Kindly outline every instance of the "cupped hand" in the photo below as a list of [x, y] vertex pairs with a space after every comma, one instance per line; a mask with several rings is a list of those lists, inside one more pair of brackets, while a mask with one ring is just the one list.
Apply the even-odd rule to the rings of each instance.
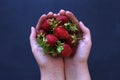
[[59, 13], [59, 15], [64, 15], [71, 19], [78, 27], [79, 25], [79, 27], [82, 32], [82, 37], [83, 37], [80, 41], [79, 39], [79, 43], [76, 50], [76, 53], [73, 54], [75, 54], [74, 56], [70, 58], [66, 58], [64, 59], [65, 65], [65, 72], [66, 80], [91, 80], [88, 68], [87, 62], [89, 54], [90, 54], [91, 46], [92, 45], [90, 32], [89, 30], [81, 21], [79, 22], [75, 16], [74, 16], [72, 12], [63, 10], [62, 9]]
[[66, 60], [70, 60], [75, 61], [73, 60], [81, 62], [86, 62], [88, 59], [88, 57], [90, 53], [92, 43], [91, 40], [91, 36], [90, 31], [81, 21], [79, 22], [75, 16], [74, 16], [72, 12], [63, 10], [60, 10], [59, 15], [64, 15], [71, 19], [78, 27], [79, 25], [79, 27], [81, 30], [83, 34], [83, 39], [79, 40], [79, 43], [75, 54], [74, 57], [65, 59]]
[[36, 30], [39, 30], [42, 23], [46, 18], [54, 17], [56, 15], [51, 12], [50, 11], [47, 15], [43, 14], [40, 18], [37, 24], [36, 29], [33, 27], [31, 27], [30, 42], [32, 51], [35, 58], [40, 68], [51, 67], [51, 68], [54, 67], [59, 67], [63, 68], [63, 59], [59, 57], [55, 58], [57, 57], [53, 57], [49, 55], [47, 55], [44, 53], [42, 48], [38, 46], [36, 39]]

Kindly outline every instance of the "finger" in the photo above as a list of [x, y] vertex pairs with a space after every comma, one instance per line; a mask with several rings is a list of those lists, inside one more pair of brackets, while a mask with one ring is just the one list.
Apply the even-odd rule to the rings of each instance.
[[54, 17], [57, 18], [58, 14], [53, 14]]
[[35, 51], [34, 49], [33, 55], [39, 66], [43, 66], [41, 65], [45, 62], [43, 62], [45, 54], [44, 55], [43, 49], [39, 47], [39, 49], [38, 47]]
[[31, 47], [32, 49], [37, 46], [36, 37], [36, 31], [34, 27], [31, 27], [31, 28], [30, 41]]
[[84, 23], [80, 21], [79, 24], [79, 26], [83, 33], [83, 38], [87, 39], [91, 39], [90, 31], [89, 28], [88, 28], [83, 24]]
[[84, 32], [82, 33], [88, 34], [89, 33], [89, 29], [84, 25], [82, 21], [80, 21], [79, 24], [80, 29]]
[[39, 30], [43, 21], [48, 17], [44, 14], [39, 18], [39, 20], [37, 24], [36, 29]]
[[79, 23], [77, 19], [72, 12], [68, 11], [65, 12], [67, 13], [65, 13], [67, 17], [71, 19], [78, 27]]
[[60, 15], [65, 15], [65, 10], [62, 9], [59, 11]]
[[60, 13], [56, 14], [59, 15], [60, 15]]
[[54, 17], [53, 14], [53, 12], [49, 12], [47, 15], [47, 18], [51, 18]]

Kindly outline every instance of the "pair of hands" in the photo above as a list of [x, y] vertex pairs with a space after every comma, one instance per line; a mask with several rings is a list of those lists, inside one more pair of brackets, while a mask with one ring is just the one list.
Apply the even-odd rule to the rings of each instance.
[[[34, 27], [31, 27], [30, 42], [32, 51], [35, 58], [38, 64], [41, 71], [41, 80], [43, 79], [44, 80], [50, 80], [48, 79], [55, 80], [81, 80], [79, 79], [84, 80], [90, 80], [90, 79], [87, 63], [88, 57], [90, 52], [91, 46], [92, 45], [90, 32], [89, 29], [80, 21], [79, 23], [78, 21], [75, 16], [74, 16], [72, 12], [63, 10], [59, 10], [61, 11], [57, 14], [53, 14], [55, 13], [49, 12], [46, 16], [45, 14], [41, 16], [35, 29]], [[79, 26], [83, 33], [83, 39], [79, 41], [79, 44], [76, 52], [74, 56], [75, 57], [70, 58], [66, 58], [64, 59], [60, 57], [52, 57], [49, 55], [44, 54], [44, 53], [41, 47], [39, 47], [36, 40], [36, 29], [37, 29], [38, 31], [39, 30], [42, 23], [46, 18], [55, 17], [57, 17], [57, 15], [64, 15], [71, 19], [75, 23]]]

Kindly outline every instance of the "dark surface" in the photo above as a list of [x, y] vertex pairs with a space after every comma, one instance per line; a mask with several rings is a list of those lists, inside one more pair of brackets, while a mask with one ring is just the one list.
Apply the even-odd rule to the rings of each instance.
[[119, 5], [120, 1], [118, 0], [66, 0], [62, 1], [58, 0], [18, 0], [0, 0], [0, 52], [0, 80], [39, 80], [39, 75], [40, 75], [38, 67], [31, 52], [29, 41], [30, 28], [32, 25], [35, 26], [39, 18], [42, 14], [47, 13], [52, 10], [55, 14], [56, 13], [61, 9], [69, 10], [73, 12], [79, 20], [81, 20], [89, 27], [91, 31], [93, 44], [91, 53], [89, 59], [89, 67], [92, 80], [120, 80], [120, 62], [119, 64], [120, 58], [120, 28], [120, 7]]

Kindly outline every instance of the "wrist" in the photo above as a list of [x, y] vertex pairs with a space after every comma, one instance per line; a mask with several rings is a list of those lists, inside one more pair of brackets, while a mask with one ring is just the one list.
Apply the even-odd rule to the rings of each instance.
[[87, 64], [87, 60], [82, 60], [74, 58], [72, 59], [67, 59], [65, 60], [65, 64], [68, 65], [72, 66], [72, 65], [76, 66], [81, 65], [86, 65]]
[[41, 74], [41, 80], [64, 80], [64, 66], [60, 65], [59, 66], [55, 65], [53, 66], [47, 66], [43, 68], [44, 67], [40, 68]]
[[87, 61], [83, 62], [76, 61], [72, 60], [71, 61], [69, 60], [70, 61], [67, 60], [65, 64], [65, 71], [66, 69], [65, 73], [66, 71], [66, 76], [67, 80], [75, 80], [73, 79], [77, 80], [81, 80], [79, 79], [84, 80], [90, 80], [90, 77], [88, 67]]

